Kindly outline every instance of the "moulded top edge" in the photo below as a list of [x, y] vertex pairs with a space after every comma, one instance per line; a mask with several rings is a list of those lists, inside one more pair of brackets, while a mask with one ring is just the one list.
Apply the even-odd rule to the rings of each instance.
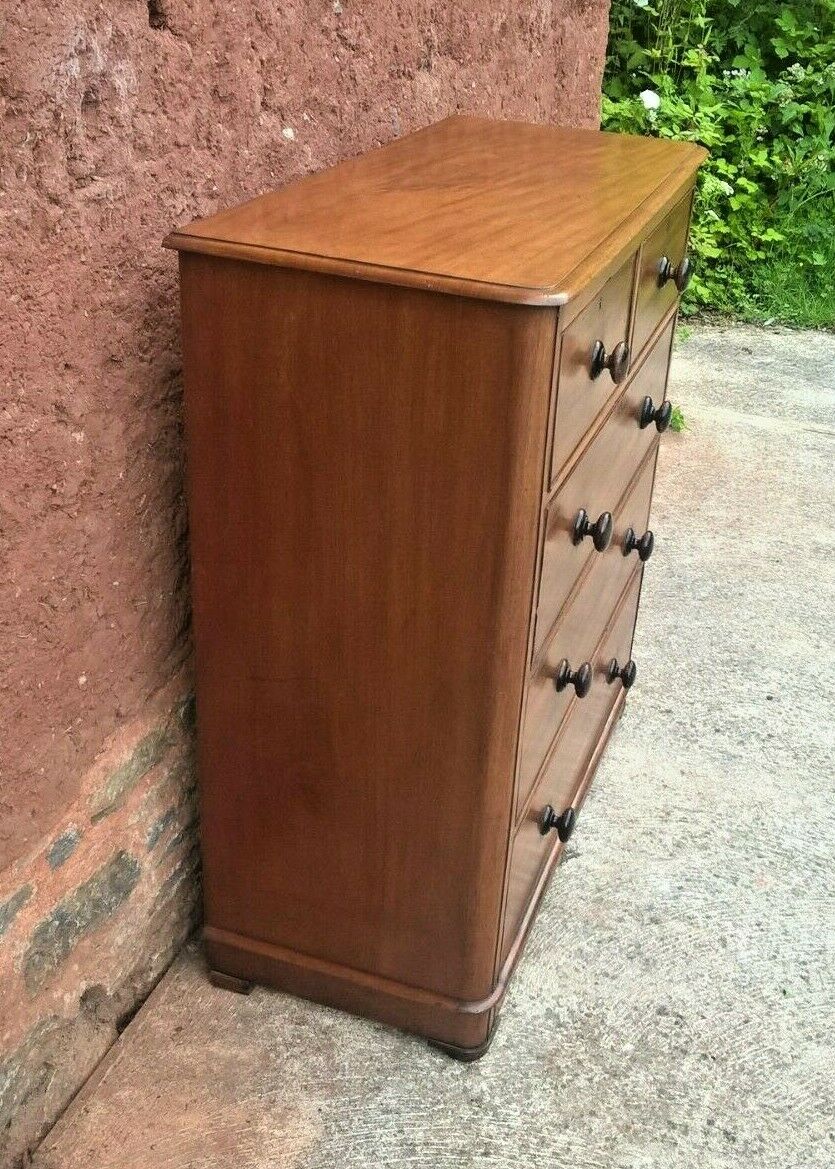
[[558, 306], [567, 302], [633, 241], [691, 182], [707, 152], [695, 144], [571, 129], [455, 117], [171, 233], [164, 244], [172, 248], [514, 303]]

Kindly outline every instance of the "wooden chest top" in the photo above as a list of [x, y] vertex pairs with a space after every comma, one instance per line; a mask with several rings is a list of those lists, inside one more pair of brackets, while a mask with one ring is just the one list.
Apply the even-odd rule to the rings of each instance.
[[175, 248], [488, 299], [528, 304], [562, 305], [616, 264], [638, 234], [658, 217], [674, 196], [688, 187], [706, 152], [695, 144], [455, 116], [366, 154], [173, 232], [165, 243]]

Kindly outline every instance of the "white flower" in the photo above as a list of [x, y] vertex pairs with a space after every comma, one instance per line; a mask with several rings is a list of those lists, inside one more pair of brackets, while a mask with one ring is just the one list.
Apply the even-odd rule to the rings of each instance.
[[643, 91], [638, 96], [646, 109], [652, 111], [658, 110], [661, 104], [661, 99], [658, 93], [648, 89]]

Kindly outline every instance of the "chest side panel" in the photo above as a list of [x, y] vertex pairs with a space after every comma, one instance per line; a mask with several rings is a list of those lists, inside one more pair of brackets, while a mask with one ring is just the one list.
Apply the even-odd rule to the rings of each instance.
[[188, 254], [181, 257], [193, 585], [198, 676], [199, 753], [208, 924], [461, 998], [479, 998], [491, 990], [531, 602], [547, 409], [556, 323], [554, 310], [496, 304]]

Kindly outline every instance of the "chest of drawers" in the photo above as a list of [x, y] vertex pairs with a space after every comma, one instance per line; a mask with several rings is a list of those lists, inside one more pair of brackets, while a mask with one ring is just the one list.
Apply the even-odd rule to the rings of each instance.
[[525, 934], [635, 674], [631, 651], [642, 573], [654, 545], [648, 523], [658, 441], [669, 417], [665, 388], [677, 300], [689, 274], [686, 243], [693, 183], [704, 152], [694, 145], [455, 117], [377, 151], [175, 232], [165, 241], [180, 252], [206, 948], [213, 976], [231, 986], [254, 980], [399, 1025], [469, 1059], [484, 1051]]

